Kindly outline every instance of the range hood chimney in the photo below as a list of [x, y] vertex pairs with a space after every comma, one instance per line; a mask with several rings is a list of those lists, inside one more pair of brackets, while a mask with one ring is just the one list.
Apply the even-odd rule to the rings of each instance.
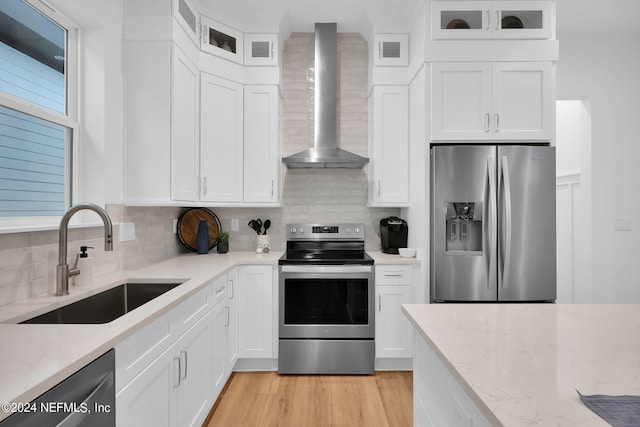
[[362, 168], [369, 162], [368, 158], [337, 148], [337, 23], [315, 23], [315, 112], [314, 135], [314, 147], [281, 159], [288, 168], [346, 168], [357, 169]]

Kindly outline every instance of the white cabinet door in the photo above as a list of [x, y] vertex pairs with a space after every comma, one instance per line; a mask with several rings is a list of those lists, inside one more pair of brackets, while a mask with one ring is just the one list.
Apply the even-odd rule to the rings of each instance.
[[245, 86], [244, 91], [244, 202], [252, 203], [269, 202], [277, 202], [279, 198], [280, 177], [280, 98], [277, 86]]
[[228, 273], [228, 280], [226, 300], [225, 338], [226, 346], [225, 372], [228, 376], [233, 369], [238, 357], [238, 327], [237, 304], [237, 289], [238, 277], [237, 270], [234, 269]]
[[381, 358], [411, 358], [413, 354], [413, 330], [411, 325], [401, 311], [402, 304], [409, 304], [413, 302], [412, 286], [377, 285], [376, 290], [377, 303], [376, 310], [376, 333], [375, 337], [376, 345], [376, 357]]
[[398, 205], [407, 204], [409, 197], [409, 178], [408, 101], [408, 88], [404, 86], [375, 86], [373, 90], [373, 135], [371, 171], [370, 194], [370, 203], [383, 205], [387, 204]]
[[279, 62], [279, 49], [278, 34], [244, 34], [244, 66], [278, 66]]
[[172, 347], [153, 362], [134, 379], [125, 386], [116, 396], [117, 407], [116, 414], [116, 426], [141, 426], [145, 425], [162, 426], [170, 426], [172, 399], [172, 389], [178, 385], [177, 371], [173, 367]]
[[187, 33], [194, 44], [199, 47], [200, 41], [200, 21], [198, 12], [192, 4], [190, 0], [173, 0], [173, 16]]
[[495, 63], [493, 67], [492, 99], [493, 121], [492, 127], [497, 139], [552, 139], [554, 108], [552, 77], [552, 63]]
[[372, 53], [374, 60], [373, 62], [374, 66], [408, 66], [408, 50], [409, 39], [408, 34], [376, 34], [374, 37], [374, 41]]
[[553, 137], [554, 92], [552, 80], [552, 64], [544, 62], [523, 62], [516, 63], [433, 63], [432, 68], [432, 140], [441, 140], [549, 140]]
[[200, 78], [198, 69], [178, 47], [174, 45], [173, 52], [171, 116], [171, 196], [173, 200], [198, 201], [199, 149], [199, 118]]
[[225, 333], [225, 305], [221, 302], [211, 311], [212, 335], [211, 360], [211, 395], [215, 397], [219, 394], [224, 386], [225, 381], [225, 362], [226, 356]]
[[174, 358], [178, 358], [178, 366], [179, 386], [174, 388], [176, 411], [176, 425], [183, 426], [201, 426], [213, 404], [213, 397], [210, 392], [211, 367], [212, 327], [210, 319], [211, 312], [209, 312], [201, 319], [187, 332], [178, 341]]
[[533, 0], [531, 1], [494, 1], [492, 10], [493, 26], [493, 37], [499, 39], [547, 39], [555, 37], [554, 26], [552, 12], [554, 7], [552, 2], [547, 0]]
[[274, 329], [273, 292], [273, 272], [271, 266], [240, 266], [238, 270], [238, 316], [239, 358], [273, 358]]
[[485, 139], [490, 138], [491, 85], [491, 63], [433, 63], [432, 68], [432, 140], [452, 140]]
[[219, 22], [202, 15], [201, 19], [202, 27], [202, 32], [201, 49], [206, 52], [211, 53], [222, 58], [235, 62], [242, 65], [243, 61], [243, 51], [244, 47], [243, 36], [241, 32]]
[[201, 200], [217, 202], [241, 202], [243, 197], [243, 88], [241, 84], [227, 80], [205, 73], [201, 73], [200, 146]]

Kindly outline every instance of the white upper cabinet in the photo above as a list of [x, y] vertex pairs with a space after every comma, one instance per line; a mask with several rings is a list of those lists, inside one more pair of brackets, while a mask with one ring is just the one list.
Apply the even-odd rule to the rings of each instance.
[[553, 72], [551, 63], [542, 62], [520, 63], [432, 63], [432, 140], [551, 140], [553, 132]]
[[243, 34], [236, 30], [210, 18], [203, 16], [201, 18], [202, 32], [201, 49], [207, 52], [242, 65], [244, 58], [243, 56], [244, 46]]
[[408, 117], [408, 86], [375, 86], [373, 90], [371, 108], [373, 112], [372, 132], [370, 150], [372, 159], [370, 164], [369, 203], [373, 206], [406, 206], [409, 201], [409, 147], [408, 132], [409, 128]]
[[172, 67], [171, 141], [171, 196], [172, 200], [197, 201], [199, 189], [199, 110], [200, 88], [200, 74], [196, 66], [176, 46], [173, 50]]
[[552, 2], [548, 0], [534, 0], [530, 1], [436, 1], [432, 3], [432, 39], [549, 39], [554, 37], [552, 11], [553, 11]]
[[244, 87], [244, 203], [275, 203], [279, 201], [280, 175], [280, 98], [278, 87], [274, 85], [258, 85]]
[[277, 34], [244, 34], [244, 66], [279, 66], [279, 40]]
[[200, 130], [200, 146], [201, 200], [211, 202], [242, 202], [243, 198], [243, 85], [205, 73], [201, 73]]
[[375, 66], [408, 66], [408, 49], [409, 39], [408, 34], [375, 34], [372, 54], [374, 59], [373, 64]]
[[192, 4], [190, 0], [173, 0], [173, 16], [196, 45], [199, 45], [200, 33], [200, 20], [198, 12]]

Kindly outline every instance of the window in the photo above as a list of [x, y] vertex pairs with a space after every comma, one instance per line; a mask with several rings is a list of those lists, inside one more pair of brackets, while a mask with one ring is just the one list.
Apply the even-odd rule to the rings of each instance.
[[17, 218], [61, 216], [71, 202], [71, 160], [73, 135], [77, 125], [74, 120], [75, 106], [70, 95], [69, 82], [74, 81], [69, 74], [69, 57], [74, 51], [71, 47], [74, 37], [67, 22], [65, 27], [60, 22], [65, 20], [47, 8], [39, 9], [23, 0], [0, 0], [0, 218]]

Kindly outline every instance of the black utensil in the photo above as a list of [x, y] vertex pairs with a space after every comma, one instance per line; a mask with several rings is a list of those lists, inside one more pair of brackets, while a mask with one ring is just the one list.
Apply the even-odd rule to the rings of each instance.
[[256, 221], [258, 225], [257, 230], [258, 235], [264, 234], [262, 232], [262, 226], [263, 224], [261, 219], [257, 219]]
[[260, 234], [261, 225], [260, 224], [259, 226], [257, 221], [252, 219], [252, 220], [249, 221], [248, 226], [254, 230], [258, 234]]
[[270, 227], [271, 223], [270, 219], [266, 219], [264, 223], [264, 230], [263, 234], [266, 235], [267, 233], [267, 231]]

